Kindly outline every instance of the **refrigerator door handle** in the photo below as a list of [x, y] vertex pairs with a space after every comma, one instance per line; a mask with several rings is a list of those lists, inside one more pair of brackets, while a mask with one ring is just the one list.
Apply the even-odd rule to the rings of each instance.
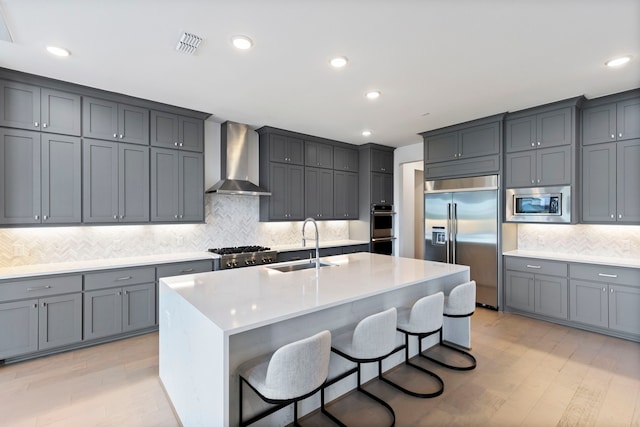
[[457, 217], [457, 203], [453, 203], [452, 218], [452, 227], [453, 225], [452, 232], [452, 263], [455, 264], [457, 263], [456, 251], [457, 243], [457, 234], [458, 230]]
[[451, 217], [452, 209], [451, 203], [447, 203], [447, 209], [446, 242], [446, 263], [451, 263], [450, 258], [450, 252], [451, 230]]

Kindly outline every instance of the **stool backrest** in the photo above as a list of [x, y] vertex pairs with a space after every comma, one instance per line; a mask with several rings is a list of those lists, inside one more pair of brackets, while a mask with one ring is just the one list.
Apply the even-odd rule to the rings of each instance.
[[363, 359], [367, 359], [380, 357], [389, 353], [395, 348], [397, 319], [397, 309], [394, 307], [384, 311], [367, 317], [359, 322], [354, 331], [352, 341], [352, 349], [354, 353], [352, 356]]
[[285, 345], [277, 350], [270, 359], [265, 380], [265, 386], [272, 391], [268, 396], [273, 399], [289, 399], [302, 396], [318, 388], [326, 379], [328, 374], [331, 344], [331, 335], [329, 331], [325, 330], [313, 336]]
[[476, 301], [476, 282], [472, 280], [472, 281], [464, 283], [455, 287], [449, 294], [447, 304], [447, 314], [458, 315], [466, 315], [474, 312]]
[[420, 331], [426, 333], [436, 331], [442, 327], [443, 319], [444, 297], [443, 291], [427, 296], [420, 299], [414, 304], [410, 312], [409, 323], [412, 331]]

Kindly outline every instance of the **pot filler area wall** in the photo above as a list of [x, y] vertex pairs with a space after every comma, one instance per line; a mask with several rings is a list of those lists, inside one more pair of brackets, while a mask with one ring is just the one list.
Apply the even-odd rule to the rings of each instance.
[[[268, 246], [283, 245], [300, 243], [302, 222], [292, 222], [272, 223], [259, 221], [259, 198], [254, 196], [205, 195], [205, 224], [138, 225], [83, 227], [51, 227], [0, 229], [0, 267], [85, 260], [183, 252], [204, 251], [211, 247], [238, 246], [258, 243]], [[349, 239], [348, 221], [318, 221], [321, 240], [328, 241]]]

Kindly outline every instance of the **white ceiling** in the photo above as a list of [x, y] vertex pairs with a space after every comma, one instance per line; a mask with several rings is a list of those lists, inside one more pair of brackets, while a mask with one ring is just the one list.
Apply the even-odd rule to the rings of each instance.
[[[584, 94], [589, 98], [640, 87], [640, 0], [254, 0], [0, 0], [0, 5], [15, 43], [0, 41], [0, 66], [211, 113], [218, 122], [229, 120], [246, 123], [255, 128], [267, 125], [357, 144], [373, 142], [397, 147], [422, 141], [417, 133], [506, 111], [513, 111]], [[183, 30], [205, 38], [195, 56], [179, 53], [174, 48]], [[233, 34], [246, 34], [255, 41], [253, 49], [242, 52], [231, 48], [230, 39]], [[622, 69], [606, 69], [605, 60], [624, 54], [632, 54], [633, 61]], [[73, 55], [65, 59], [50, 56], [43, 48], [51, 43], [70, 49]], [[327, 63], [335, 55], [348, 56], [350, 63], [342, 70], [332, 69]], [[382, 97], [372, 102], [364, 98], [366, 90], [382, 90]], [[371, 128], [373, 135], [365, 139], [359, 132]]]

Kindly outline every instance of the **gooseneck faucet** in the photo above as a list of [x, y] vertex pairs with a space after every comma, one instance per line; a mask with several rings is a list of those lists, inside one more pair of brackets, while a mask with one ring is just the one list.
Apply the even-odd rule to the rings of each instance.
[[313, 223], [315, 230], [315, 254], [316, 254], [315, 258], [316, 270], [319, 270], [320, 263], [319, 256], [319, 244], [318, 227], [315, 219], [311, 218], [305, 218], [302, 228], [302, 242], [303, 246], [306, 246], [306, 238], [304, 233], [306, 224], [309, 222]]

